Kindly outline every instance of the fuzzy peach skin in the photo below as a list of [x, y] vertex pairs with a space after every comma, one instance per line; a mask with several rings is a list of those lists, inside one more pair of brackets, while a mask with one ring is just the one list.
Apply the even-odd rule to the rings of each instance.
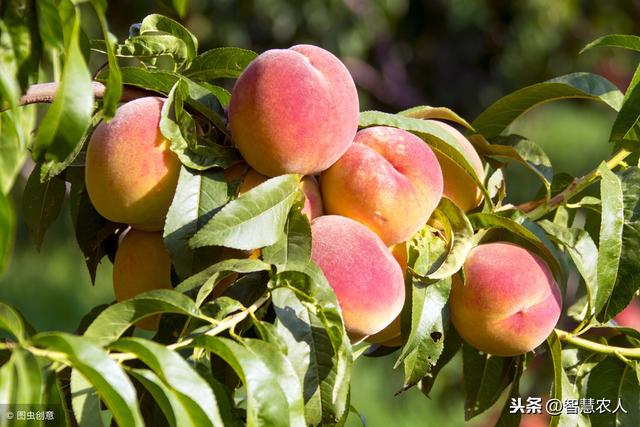
[[85, 175], [86, 185], [90, 199], [98, 212], [111, 221], [129, 224], [134, 228], [150, 231], [162, 230], [165, 218], [175, 192], [181, 164], [178, 158], [169, 148], [169, 142], [159, 131], [160, 114], [164, 99], [156, 97], [145, 97], [127, 103], [118, 108], [115, 116], [111, 121], [100, 123], [92, 135], [87, 148]]
[[[113, 269], [113, 284], [115, 296], [118, 302], [129, 299], [143, 292], [158, 289], [171, 289], [171, 260], [164, 244], [161, 232], [151, 232], [129, 229], [119, 245], [115, 258]], [[156, 330], [159, 322], [159, 316], [150, 316], [139, 321], [135, 324], [142, 329], [151, 330]]]
[[[300, 183], [300, 187], [305, 195], [305, 202], [302, 211], [308, 217], [310, 221], [319, 216], [324, 214], [323, 204], [319, 186], [317, 180], [312, 176], [304, 176]], [[248, 191], [269, 179], [268, 177], [257, 172], [244, 163], [240, 163], [233, 166], [224, 171], [225, 179], [229, 182], [237, 180], [241, 180], [240, 187], [238, 191], [240, 195]]]
[[512, 356], [522, 354], [532, 350], [543, 342], [554, 328], [560, 316], [562, 303], [559, 289], [548, 267], [540, 257], [522, 247], [506, 242], [496, 242], [479, 245], [471, 250], [463, 266], [464, 285], [458, 275], [454, 275], [450, 298], [451, 320], [461, 337], [469, 344], [483, 352], [499, 356]]
[[[402, 345], [404, 341], [401, 335], [401, 315], [399, 314], [390, 324], [381, 331], [371, 336], [367, 337], [366, 341], [372, 343], [380, 344], [389, 347], [396, 347]], [[406, 274], [408, 263], [406, 242], [402, 242], [389, 248], [393, 256], [400, 266], [403, 273], [403, 278], [406, 278]]]
[[[457, 164], [447, 157], [437, 152], [435, 152], [441, 167], [444, 180], [444, 186], [443, 195], [451, 200], [465, 212], [469, 211], [480, 205], [483, 200], [483, 195], [480, 189], [472, 178]], [[458, 130], [446, 123], [434, 120], [428, 120], [428, 122], [435, 124], [452, 134], [466, 154], [473, 168], [480, 179], [484, 181], [485, 177], [484, 168], [481, 159], [473, 146]]]
[[629, 305], [614, 317], [613, 319], [619, 326], [632, 328], [640, 331], [640, 304], [637, 298], [635, 296]]
[[325, 210], [328, 214], [344, 215], [364, 224], [380, 236], [388, 247], [407, 240], [425, 224], [440, 201], [443, 189], [443, 179], [440, 166], [435, 155], [425, 142], [409, 132], [396, 128], [377, 126], [364, 129], [357, 133], [353, 143], [342, 157], [331, 167], [320, 175], [320, 182]]
[[266, 51], [251, 63], [236, 82], [232, 92], [229, 109], [229, 127], [236, 146], [248, 164], [263, 175], [273, 176], [289, 173], [312, 175], [328, 168], [342, 155], [352, 141], [357, 129], [359, 113], [359, 100], [353, 79], [342, 62], [330, 52], [312, 45], [298, 45], [287, 49]]
[[381, 331], [398, 316], [404, 303], [405, 293], [402, 272], [400, 267], [380, 238], [364, 226], [357, 222], [348, 218], [335, 215], [327, 215], [316, 218], [312, 223], [312, 259], [321, 269], [335, 293], [342, 312], [346, 329], [351, 339], [358, 340]]

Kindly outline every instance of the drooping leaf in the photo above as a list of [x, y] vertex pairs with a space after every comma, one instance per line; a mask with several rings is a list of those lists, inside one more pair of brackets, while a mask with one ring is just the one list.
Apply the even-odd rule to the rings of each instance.
[[530, 109], [543, 103], [569, 98], [584, 98], [603, 103], [618, 112], [622, 104], [623, 95], [615, 85], [601, 76], [589, 73], [580, 72], [566, 75], [520, 89], [499, 99], [478, 116], [472, 123], [477, 132], [489, 139], [499, 135], [518, 117]]
[[10, 333], [12, 335], [21, 343], [25, 341], [33, 332], [33, 330], [31, 326], [27, 324], [21, 314], [11, 306], [1, 301], [0, 302], [0, 329]]
[[596, 47], [617, 47], [636, 51], [640, 51], [640, 37], [633, 35], [610, 34], [600, 37], [584, 46], [579, 53], [581, 54]]
[[86, 379], [80, 371], [76, 369], [72, 369], [70, 380], [70, 385], [71, 403], [74, 417], [78, 423], [79, 427], [107, 427], [103, 421], [100, 397], [90, 381]]
[[[124, 84], [160, 93], [160, 94], [167, 95], [175, 84], [181, 78], [177, 73], [165, 70], [148, 69], [137, 67], [122, 67], [120, 71], [122, 75], [122, 82]], [[107, 82], [109, 78], [109, 70], [105, 69], [100, 72], [95, 80], [102, 82]]]
[[445, 337], [443, 337], [444, 342], [444, 346], [440, 356], [435, 364], [420, 382], [419, 387], [422, 393], [429, 396], [438, 375], [441, 370], [450, 362], [460, 349], [462, 345], [462, 340], [455, 329], [450, 326]]
[[299, 203], [291, 209], [285, 227], [284, 232], [280, 239], [274, 244], [263, 249], [263, 258], [266, 262], [276, 265], [279, 271], [291, 270], [304, 271], [311, 257], [311, 229], [308, 217], [301, 210], [303, 204]]
[[623, 143], [630, 143], [631, 147], [637, 146], [640, 140], [640, 66], [638, 66], [626, 91], [622, 106], [616, 117], [610, 133], [610, 141], [614, 141], [618, 147]]
[[[547, 344], [551, 356], [553, 367], [553, 385], [551, 398], [557, 399], [563, 402], [569, 399], [578, 400], [580, 396], [576, 389], [572, 385], [564, 369], [562, 357], [562, 347], [559, 339], [556, 333], [553, 331], [547, 339]], [[572, 414], [567, 411], [559, 415], [552, 417], [550, 427], [574, 427], [578, 425], [582, 425], [580, 418], [582, 418], [580, 414]]]
[[516, 372], [507, 399], [498, 419], [495, 424], [495, 427], [517, 427], [520, 425], [521, 415], [519, 411], [513, 411], [511, 405], [514, 399], [521, 399], [520, 392], [520, 380], [524, 369], [524, 365], [526, 361], [526, 356], [524, 355], [519, 357], [518, 356]]
[[16, 217], [13, 204], [7, 195], [0, 194], [0, 273], [4, 272], [7, 267], [12, 254], [16, 230]]
[[210, 81], [221, 78], [238, 78], [243, 71], [258, 55], [254, 52], [249, 50], [232, 47], [223, 47], [206, 51], [195, 58], [189, 68], [185, 71], [185, 75], [195, 80], [199, 80]]
[[184, 18], [186, 15], [189, 8], [190, 0], [159, 0], [163, 3], [174, 10], [180, 17]]
[[23, 166], [28, 154], [27, 148], [30, 138], [30, 134], [35, 122], [35, 110], [32, 105], [18, 109], [0, 112], [0, 142], [0, 192], [7, 196], [13, 185], [15, 180]]
[[274, 244], [282, 234], [289, 212], [297, 195], [300, 178], [298, 175], [290, 174], [272, 178], [250, 190], [229, 203], [189, 240], [189, 245], [193, 248], [211, 245], [215, 245], [246, 250], [253, 249]]
[[33, 155], [35, 159], [44, 160], [62, 161], [71, 153], [89, 125], [92, 112], [94, 99], [91, 76], [80, 46], [80, 27], [79, 16], [74, 19], [72, 32], [65, 50], [65, 62], [60, 82], [53, 102], [41, 122], [33, 146]]
[[425, 105], [421, 105], [404, 110], [398, 113], [405, 116], [420, 119], [436, 119], [452, 121], [463, 126], [472, 131], [474, 130], [470, 124], [456, 113], [450, 109], [445, 107], [433, 107]]
[[215, 396], [206, 381], [177, 353], [160, 344], [139, 338], [121, 338], [108, 347], [121, 352], [132, 353], [143, 362], [172, 389], [176, 392], [178, 399], [187, 411], [194, 424], [198, 426], [222, 426], [223, 422], [217, 404]]
[[160, 408], [170, 427], [197, 427], [188, 410], [180, 399], [178, 392], [169, 387], [152, 371], [147, 369], [127, 369], [127, 373], [133, 378], [137, 380], [151, 395]]
[[164, 242], [171, 256], [173, 266], [180, 278], [185, 278], [201, 270], [209, 260], [206, 253], [200, 249], [193, 250], [188, 247], [188, 241], [202, 226], [208, 222], [218, 208], [224, 205], [228, 200], [226, 180], [221, 172], [208, 171], [198, 172], [182, 166], [174, 199], [169, 209], [164, 229]]
[[53, 333], [42, 333], [33, 337], [33, 344], [65, 354], [72, 365], [77, 370], [90, 382], [112, 413], [116, 421], [121, 425], [140, 427], [144, 426], [137, 401], [137, 394], [131, 382], [120, 366], [102, 349], [86, 338], [58, 332]]

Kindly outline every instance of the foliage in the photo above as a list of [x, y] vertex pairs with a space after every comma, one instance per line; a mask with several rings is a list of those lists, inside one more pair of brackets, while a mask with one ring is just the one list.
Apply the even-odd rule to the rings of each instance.
[[[226, 127], [226, 108], [230, 96], [219, 79], [235, 79], [257, 54], [244, 49], [224, 47], [199, 53], [196, 36], [178, 22], [155, 13], [132, 27], [129, 37], [121, 45], [111, 37], [105, 17], [106, 1], [89, 2], [100, 23], [103, 39], [89, 42], [81, 21], [79, 2], [10, 0], [0, 7], [0, 118], [2, 165], [15, 161], [19, 166], [0, 171], [0, 269], [10, 256], [16, 221], [10, 191], [23, 159], [30, 153], [36, 164], [24, 190], [25, 219], [35, 245], [40, 248], [49, 224], [56, 220], [68, 188], [76, 236], [92, 277], [99, 261], [112, 255], [122, 227], [101, 217], [89, 203], [83, 179], [85, 141], [99, 119], [110, 119], [121, 96], [134, 88], [166, 96], [160, 127], [183, 164], [177, 189], [164, 229], [164, 238], [175, 267], [175, 289], [151, 291], [88, 313], [76, 335], [59, 332], [37, 333], [14, 308], [0, 301], [0, 329], [9, 336], [0, 343], [0, 403], [59, 404], [78, 425], [151, 425], [158, 420], [164, 425], [343, 425], [350, 412], [350, 374], [358, 355], [374, 356], [396, 350], [349, 341], [335, 295], [319, 268], [311, 260], [311, 232], [302, 208], [299, 175], [276, 176], [240, 196], [221, 173], [239, 158]], [[360, 126], [387, 125], [411, 131], [437, 152], [459, 164], [485, 192], [485, 204], [468, 215], [444, 198], [433, 215], [443, 228], [438, 233], [428, 224], [409, 240], [407, 286], [409, 298], [402, 314], [402, 344], [395, 365], [403, 368], [405, 390], [418, 386], [426, 396], [436, 386], [438, 373], [458, 353], [463, 359], [465, 418], [470, 419], [494, 406], [505, 391], [515, 399], [532, 354], [506, 358], [483, 354], [462, 342], [450, 323], [447, 302], [452, 281], [473, 245], [498, 238], [523, 243], [545, 259], [562, 285], [569, 274], [580, 275], [577, 305], [565, 309], [577, 321], [571, 333], [557, 329], [533, 355], [543, 355], [554, 373], [547, 383], [551, 398], [607, 398], [620, 401], [628, 413], [554, 416], [552, 425], [636, 425], [640, 415], [640, 332], [623, 327], [597, 341], [584, 338], [591, 328], [607, 326], [640, 289], [638, 218], [640, 167], [624, 162], [639, 153], [640, 88], [638, 71], [625, 94], [597, 73], [574, 73], [529, 86], [502, 97], [469, 123], [447, 108], [422, 106], [394, 114], [377, 111], [361, 112]], [[555, 174], [543, 149], [521, 136], [508, 133], [509, 125], [525, 112], [541, 104], [570, 97], [603, 103], [617, 115], [611, 134], [612, 157], [587, 175], [568, 181]], [[540, 179], [540, 199], [517, 206], [503, 204], [508, 185], [502, 179], [503, 159], [511, 159]], [[54, 99], [31, 139], [35, 111], [21, 106], [20, 96], [52, 65], [57, 83]], [[490, 180], [483, 182], [455, 138], [443, 129], [425, 122], [424, 118], [443, 118], [460, 124], [488, 164]], [[618, 35], [600, 38], [584, 49], [606, 46], [637, 50], [638, 38]], [[135, 335], [137, 320], [162, 314], [159, 333], [147, 338]], [[575, 223], [576, 210], [595, 208], [597, 236]], [[259, 250], [261, 259], [222, 259], [220, 248]], [[92, 81], [89, 57], [106, 54], [106, 65]], [[578, 194], [599, 182], [601, 196], [574, 203]], [[497, 425], [516, 426], [520, 417], [509, 413], [508, 400]], [[189, 2], [163, 1], [183, 16]], [[47, 48], [63, 53], [51, 65], [42, 54]], [[211, 297], [224, 280], [232, 282], [224, 297]], [[134, 58], [141, 66], [120, 67], [120, 58]], [[106, 90], [95, 97], [97, 81], [104, 83]]]

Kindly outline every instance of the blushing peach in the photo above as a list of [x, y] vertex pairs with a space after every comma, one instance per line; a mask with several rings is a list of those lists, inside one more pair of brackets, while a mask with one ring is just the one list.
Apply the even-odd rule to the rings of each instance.
[[320, 181], [325, 210], [329, 214], [343, 215], [353, 219], [367, 226], [382, 238], [386, 245], [390, 246], [407, 240], [425, 224], [438, 204], [442, 195], [443, 185], [442, 173], [436, 156], [426, 143], [416, 136], [401, 129], [379, 126], [360, 130], [356, 135], [354, 142], [343, 156], [331, 167], [321, 174]]
[[156, 97], [145, 97], [127, 103], [119, 107], [114, 118], [108, 122], [103, 122], [98, 125], [91, 137], [87, 149], [85, 175], [87, 191], [92, 202], [98, 212], [111, 221], [128, 224], [135, 228], [150, 231], [162, 230], [165, 218], [175, 192], [181, 164], [178, 158], [169, 148], [169, 142], [159, 131], [160, 114], [164, 99]]
[[629, 305], [614, 317], [613, 319], [619, 326], [632, 328], [640, 331], [640, 305], [637, 298], [634, 297]]
[[381, 331], [398, 316], [404, 303], [405, 291], [400, 267], [380, 238], [361, 224], [348, 218], [334, 215], [317, 217], [312, 223], [312, 259], [321, 269], [335, 293], [342, 312], [347, 331], [352, 339], [357, 340]]
[[250, 64], [237, 81], [233, 89], [229, 109], [229, 125], [234, 142], [245, 160], [257, 171], [269, 177], [288, 173], [311, 175], [326, 169], [342, 155], [352, 141], [357, 129], [359, 113], [359, 103], [356, 88], [351, 76], [342, 62], [327, 50], [311, 45], [297, 45], [285, 50], [270, 50], [263, 53]]
[[[438, 152], [435, 152], [441, 167], [444, 180], [444, 186], [443, 195], [451, 200], [465, 212], [469, 211], [480, 205], [483, 200], [483, 193], [473, 179], [467, 174], [463, 168], [449, 158]], [[435, 120], [428, 120], [429, 122], [439, 126], [453, 135], [460, 146], [466, 154], [472, 166], [480, 180], [484, 181], [485, 176], [483, 164], [478, 154], [473, 146], [458, 130], [446, 123]]]
[[[116, 254], [113, 267], [113, 284], [116, 300], [120, 302], [131, 298], [143, 292], [158, 289], [171, 289], [171, 260], [164, 244], [161, 232], [146, 232], [130, 228], [119, 244]], [[141, 328], [149, 330], [156, 330], [158, 326], [159, 316], [151, 316], [138, 321], [136, 325]]]
[[463, 267], [464, 285], [458, 275], [454, 276], [450, 298], [451, 320], [461, 337], [469, 344], [483, 352], [499, 356], [512, 356], [525, 353], [540, 345], [552, 331], [560, 316], [562, 303], [559, 289], [548, 267], [540, 257], [526, 249], [511, 243], [503, 242], [496, 242], [479, 245], [471, 250]]

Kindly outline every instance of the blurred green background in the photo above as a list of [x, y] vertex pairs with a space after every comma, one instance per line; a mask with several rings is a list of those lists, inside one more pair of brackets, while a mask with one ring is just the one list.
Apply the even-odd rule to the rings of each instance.
[[[451, 107], [469, 121], [499, 97], [519, 87], [573, 71], [600, 72], [624, 90], [638, 58], [627, 52], [600, 49], [578, 56], [581, 47], [598, 36], [610, 33], [638, 33], [640, 6], [636, 1], [525, 0], [517, 2], [493, 0], [308, 0], [193, 0], [188, 16], [181, 21], [200, 38], [200, 51], [219, 46], [240, 46], [259, 51], [301, 43], [311, 43], [325, 47], [341, 57], [353, 75], [360, 92], [362, 109], [379, 109], [392, 112], [420, 104]], [[95, 306], [112, 300], [111, 265], [105, 258], [99, 268], [96, 283], [93, 287], [72, 230], [67, 206], [48, 233], [41, 251], [36, 252], [23, 222], [19, 223], [14, 255], [8, 270], [0, 278], [0, 299], [15, 305], [38, 330], [75, 330], [82, 316]], [[395, 355], [375, 359], [359, 358], [353, 375], [352, 403], [370, 426], [444, 426], [483, 425], [496, 413], [489, 413], [468, 424], [464, 424], [460, 359], [455, 359], [439, 378], [429, 399], [415, 389], [394, 396], [402, 384], [401, 372], [392, 370]], [[604, 107], [582, 102], [568, 101], [538, 108], [523, 117], [510, 129], [540, 144], [551, 158], [555, 171], [579, 175], [594, 167], [611, 152], [607, 140], [613, 117]], [[111, 0], [108, 12], [111, 29], [121, 41], [127, 36], [129, 26], [151, 13], [173, 14], [154, 0]], [[539, 188], [535, 178], [511, 165], [507, 173], [509, 200], [518, 203], [533, 197]], [[13, 190], [14, 202], [21, 217], [20, 196], [29, 172], [24, 171]], [[540, 396], [544, 389], [526, 387], [534, 382], [526, 378], [523, 395]], [[88, 13], [83, 24], [96, 35], [97, 26]], [[349, 418], [349, 426], [360, 425], [357, 415]]]

